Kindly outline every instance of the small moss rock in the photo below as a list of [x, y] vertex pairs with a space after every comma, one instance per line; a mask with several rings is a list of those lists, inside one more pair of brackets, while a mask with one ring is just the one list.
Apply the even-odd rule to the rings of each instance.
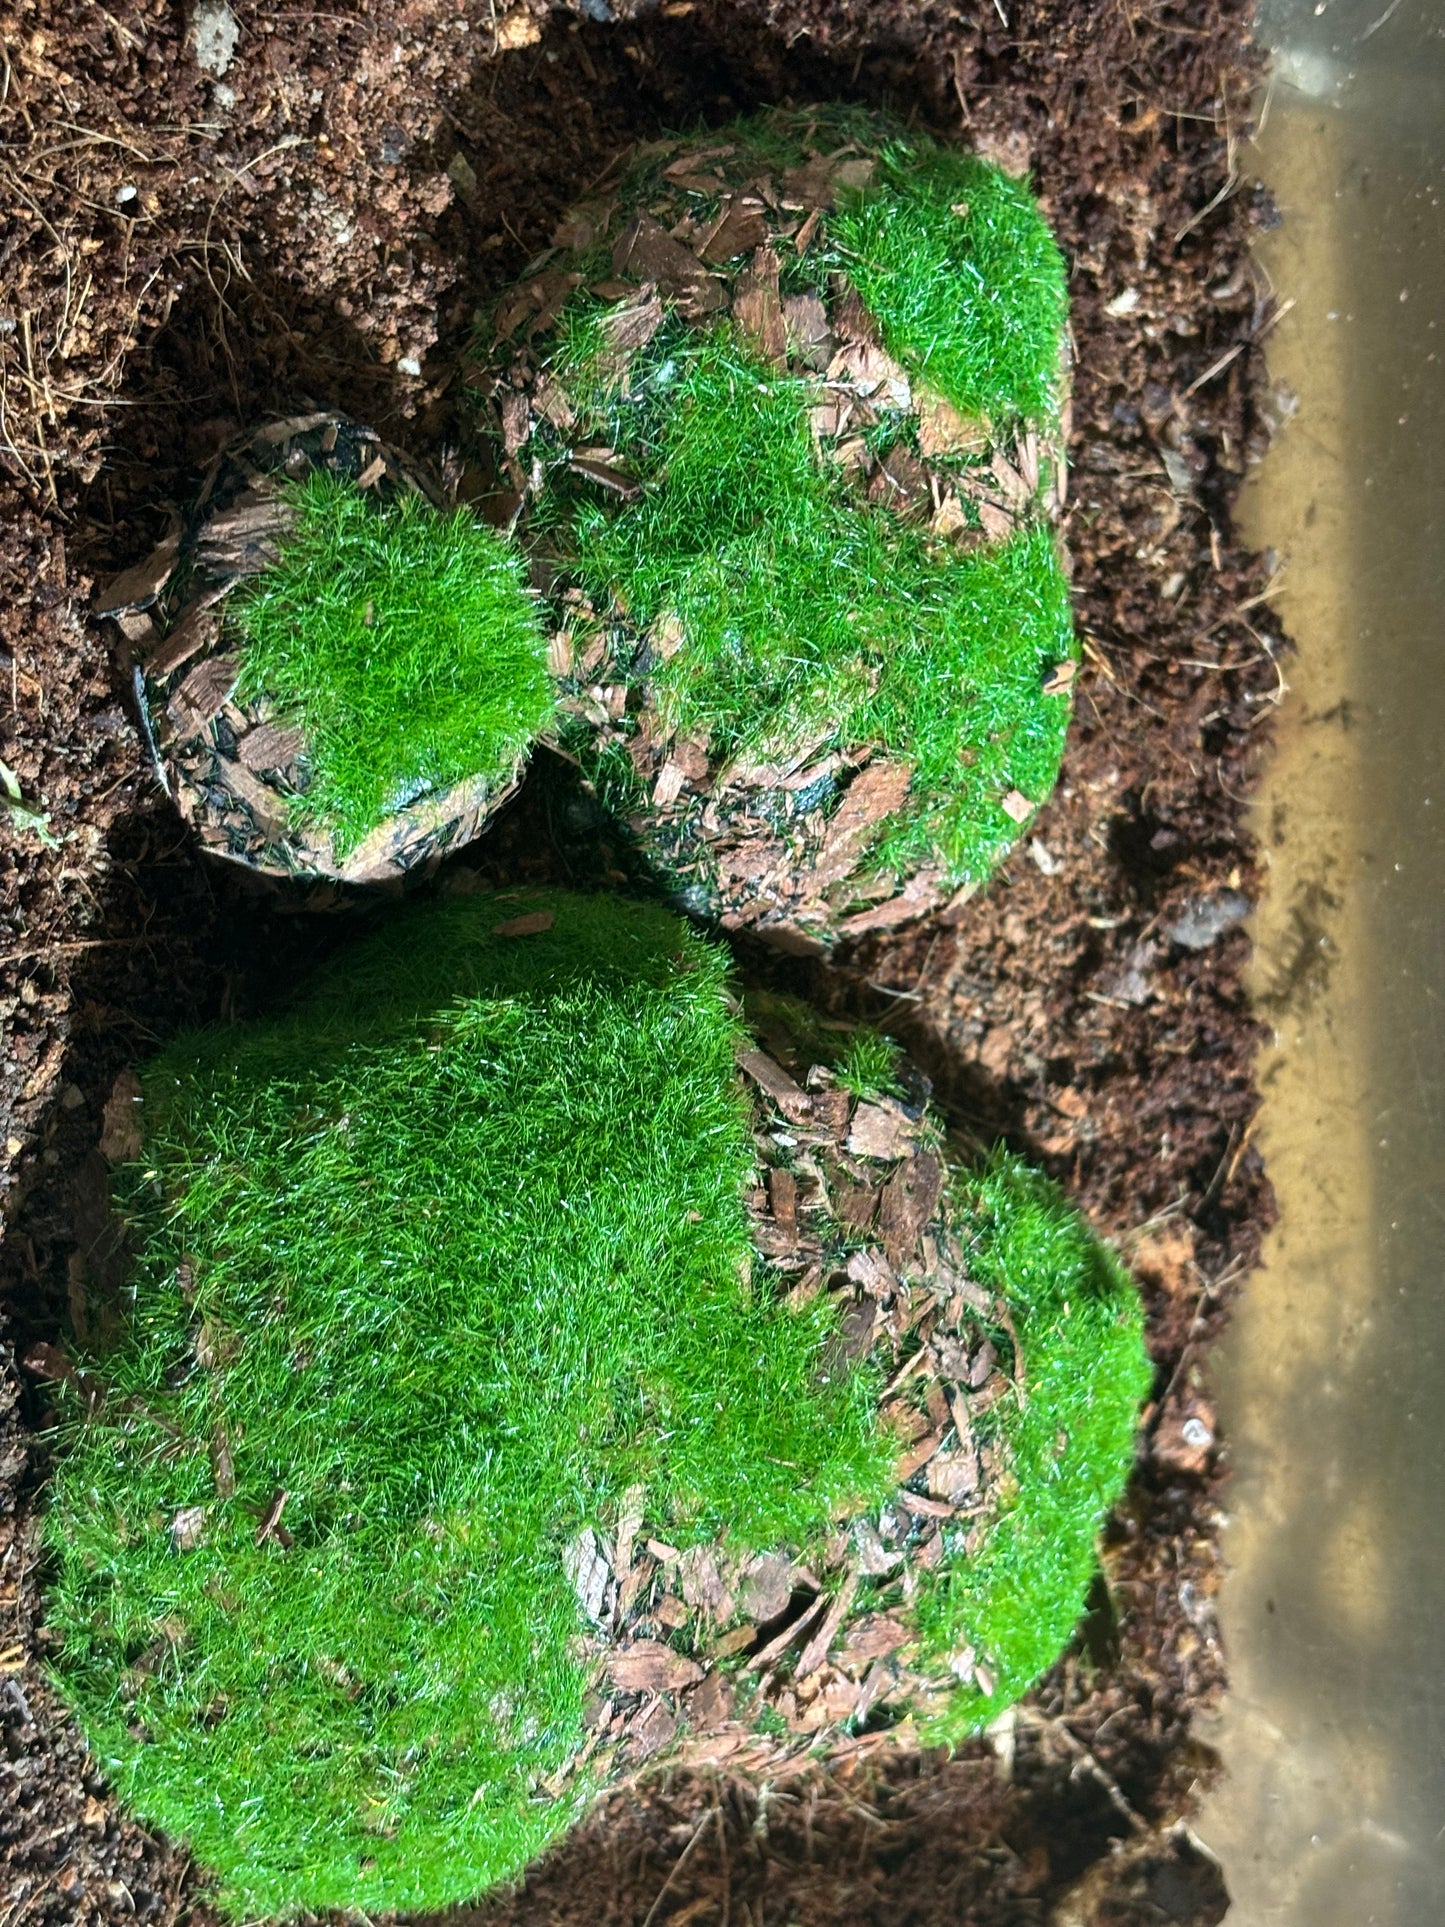
[[1011, 1160], [959, 1163], [927, 1108], [927, 1088], [883, 1040], [822, 1029], [800, 1007], [764, 1001], [739, 1019], [722, 954], [664, 911], [632, 902], [531, 892], [414, 907], [337, 960], [272, 1021], [180, 1039], [144, 1070], [140, 1149], [116, 1177], [134, 1261], [127, 1304], [95, 1315], [113, 1341], [79, 1362], [48, 1520], [57, 1677], [118, 1793], [144, 1818], [187, 1840], [237, 1915], [442, 1907], [516, 1874], [604, 1788], [669, 1761], [765, 1773], [842, 1753], [972, 1732], [1052, 1662], [1075, 1622], [1092, 1572], [1096, 1527], [1125, 1477], [1146, 1373], [1137, 1293], [1055, 1189]]
[[838, 107], [770, 112], [704, 136], [642, 146], [562, 221], [543, 267], [501, 298], [478, 342], [479, 418], [491, 432], [502, 502], [550, 578], [563, 737], [658, 872], [726, 927], [750, 926], [795, 951], [902, 924], [983, 883], [1050, 792], [1062, 753], [1075, 656], [1064, 555], [1055, 532], [1064, 496], [1068, 376], [1064, 261], [1026, 186], [973, 155], [943, 148], [876, 115]]

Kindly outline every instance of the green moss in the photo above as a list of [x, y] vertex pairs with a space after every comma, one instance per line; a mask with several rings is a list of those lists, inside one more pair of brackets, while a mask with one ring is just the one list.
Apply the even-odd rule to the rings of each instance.
[[307, 735], [311, 784], [291, 805], [297, 822], [329, 831], [343, 857], [391, 812], [424, 794], [471, 778], [500, 783], [553, 714], [554, 694], [546, 666], [546, 641], [521, 560], [500, 536], [460, 511], [444, 516], [415, 495], [382, 506], [335, 477], [318, 473], [295, 489], [296, 521], [275, 565], [248, 583], [227, 606], [245, 642], [239, 690], [243, 700], [263, 697]]
[[[744, 1197], [757, 1155], [733, 1060], [742, 1032], [725, 991], [726, 955], [649, 905], [533, 892], [428, 906], [385, 924], [272, 1021], [179, 1039], [145, 1073], [144, 1154], [120, 1179], [134, 1265], [130, 1327], [86, 1368], [105, 1395], [93, 1417], [69, 1419], [48, 1519], [57, 1680], [121, 1799], [219, 1873], [225, 1908], [245, 1917], [338, 1906], [370, 1911], [443, 1907], [513, 1875], [576, 1817], [594, 1789], [583, 1770], [555, 1800], [541, 1784], [578, 1754], [587, 1677], [564, 1550], [584, 1523], [609, 1530], [630, 1488], [644, 1487], [646, 1523], [680, 1547], [726, 1539], [730, 1552], [788, 1544], [819, 1560], [836, 1511], [889, 1493], [897, 1441], [877, 1424], [878, 1371], [825, 1369], [836, 1319], [828, 1293], [795, 1310], [753, 1253]], [[1100, 1515], [1124, 1479], [1143, 1374], [1136, 1298], [1053, 1188], [1007, 1161], [955, 1181], [975, 1277], [1011, 1305], [1027, 1362], [1028, 1405], [993, 1408], [1019, 1481], [1014, 1502], [973, 1561], [960, 1548], [923, 1600], [925, 1639], [945, 1659], [967, 1638], [996, 1676], [991, 1697], [963, 1691], [941, 1730], [963, 1732], [1054, 1660], [1079, 1611]], [[884, 1039], [829, 1037], [843, 1075], [877, 1096], [896, 1067]], [[283, 1493], [286, 1549], [261, 1529]], [[509, 936], [496, 927], [540, 912], [552, 926]]]
[[[1043, 423], [1056, 417], [1068, 314], [1067, 263], [1026, 181], [1011, 177], [973, 153], [944, 146], [886, 114], [840, 103], [746, 116], [707, 135], [705, 146], [733, 145], [728, 167], [734, 179], [801, 168], [815, 155], [854, 152], [876, 160], [866, 185], [843, 189], [808, 254], [782, 253], [784, 287], [820, 286], [842, 268], [881, 325], [889, 353], [966, 413], [1005, 427], [1022, 417]], [[623, 183], [623, 194], [644, 206], [674, 154], [668, 145], [644, 152]]]
[[[721, 993], [725, 959], [662, 912], [621, 901], [532, 897], [429, 908], [391, 924], [280, 1021], [178, 1041], [145, 1075], [145, 1157], [125, 1182], [136, 1260], [133, 1334], [96, 1368], [108, 1388], [104, 1421], [77, 1427], [58, 1475], [49, 1528], [59, 1563], [50, 1621], [63, 1636], [60, 1680], [120, 1796], [222, 1873], [227, 1906], [248, 1915], [331, 1906], [424, 1908], [460, 1899], [517, 1870], [574, 1817], [575, 1801], [534, 1800], [530, 1789], [580, 1744], [584, 1670], [568, 1647], [581, 1622], [562, 1547], [584, 1521], [604, 1521], [635, 1482], [682, 1546], [729, 1529], [746, 1544], [811, 1538], [840, 1499], [884, 1486], [890, 1456], [873, 1423], [873, 1379], [818, 1383], [828, 1312], [789, 1313], [748, 1288], [744, 1188], [754, 1156], [731, 1058], [739, 1034]], [[554, 929], [519, 939], [491, 935], [499, 916], [553, 910]], [[258, 1521], [279, 1489], [294, 1547], [255, 1543]], [[200, 1545], [178, 1551], [171, 1522], [204, 1506]], [[220, 1454], [234, 1465], [234, 1496], [217, 1490]]]
[[999, 1155], [980, 1173], [960, 1176], [954, 1192], [970, 1236], [965, 1241], [971, 1276], [1008, 1302], [1027, 1369], [1027, 1393], [1017, 1412], [998, 1407], [979, 1426], [1006, 1427], [1014, 1484], [1012, 1496], [971, 1557], [952, 1562], [931, 1579], [918, 1607], [921, 1631], [933, 1653], [981, 1668], [980, 1681], [957, 1695], [928, 1738], [948, 1740], [976, 1731], [1016, 1699], [1055, 1661], [1078, 1621], [1096, 1565], [1095, 1538], [1100, 1520], [1120, 1495], [1131, 1463], [1138, 1411], [1151, 1382], [1140, 1299], [1127, 1273], [1050, 1181], [1015, 1158]]
[[948, 151], [927, 140], [905, 139], [885, 147], [875, 180], [864, 192], [848, 197], [829, 223], [830, 237], [869, 310], [879, 319], [886, 347], [913, 375], [923, 378], [964, 412], [1002, 424], [1021, 417], [1044, 421], [1057, 413], [1061, 354], [1067, 317], [1067, 265], [1028, 188], [971, 154]]
[[898, 1093], [897, 1074], [902, 1052], [896, 1041], [874, 1030], [860, 1027], [849, 1034], [847, 1046], [836, 1069], [837, 1082], [857, 1096], [869, 1098]]
[[684, 646], [647, 671], [663, 714], [681, 731], [708, 730], [713, 748], [761, 760], [816, 743], [848, 748], [871, 743], [913, 767], [909, 806], [886, 826], [873, 856], [878, 867], [898, 874], [937, 861], [953, 881], [986, 877], [1019, 831], [1002, 802], [1012, 790], [1040, 804], [1055, 782], [1068, 720], [1068, 701], [1042, 692], [1047, 670], [1074, 653], [1068, 590], [1050, 530], [1038, 525], [999, 545], [964, 553], [856, 495], [835, 462], [819, 453], [809, 429], [810, 383], [766, 369], [725, 326], [705, 331], [670, 325], [631, 364], [627, 397], [600, 374], [595, 312], [581, 311], [566, 336], [559, 367], [594, 397], [593, 425], [644, 485], [640, 499], [622, 509], [599, 503], [573, 482], [556, 484], [550, 511], [580, 581], [603, 606], [615, 595], [638, 628], [669, 618], [681, 624]]

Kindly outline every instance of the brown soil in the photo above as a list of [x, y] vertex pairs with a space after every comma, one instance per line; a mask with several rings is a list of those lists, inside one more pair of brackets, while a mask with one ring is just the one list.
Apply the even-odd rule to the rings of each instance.
[[[275, 411], [340, 406], [430, 458], [446, 453], [450, 379], [473, 309], [517, 275], [569, 201], [632, 139], [774, 99], [849, 95], [914, 111], [941, 131], [1024, 146], [1073, 266], [1077, 363], [1070, 522], [1085, 658], [1065, 779], [1031, 846], [953, 928], [924, 925], [815, 978], [822, 998], [890, 1013], [961, 1121], [1039, 1156], [1133, 1253], [1148, 1295], [1159, 1381], [1142, 1468], [1109, 1534], [1107, 1566], [1079, 1642], [998, 1743], [948, 1763], [911, 1757], [777, 1798], [681, 1779], [615, 1802], [486, 1922], [992, 1923], [1041, 1921], [1113, 1841], [1183, 1811], [1207, 1762], [1191, 1732], [1223, 1669], [1210, 1601], [1218, 1573], [1212, 1414], [1195, 1375], [1229, 1287], [1254, 1261], [1271, 1204], [1249, 1129], [1256, 1105], [1239, 914], [1258, 879], [1240, 816], [1279, 688], [1264, 566], [1237, 548], [1230, 503], [1263, 432], [1252, 403], [1268, 314], [1246, 267], [1247, 234], [1268, 208], [1237, 166], [1250, 77], [1245, 0], [1006, 0], [965, 6], [909, 0], [680, 1], [631, 21], [505, 16], [484, 0], [449, 8], [350, 0], [329, 11], [240, 7], [236, 62], [218, 87], [189, 58], [180, 8], [160, 0], [111, 12], [36, 0], [1, 17], [0, 478], [0, 754], [50, 825], [51, 847], [13, 816], [3, 842], [4, 1315], [17, 1353], [64, 1331], [99, 1224], [96, 1139], [115, 1072], [180, 1024], [254, 1009], [343, 929], [204, 859], [150, 778], [124, 682], [87, 607], [91, 588], [149, 552], [231, 431]], [[44, 1470], [42, 1391], [15, 1371], [0, 1380], [0, 1894], [5, 1924], [202, 1920], [187, 1857], [119, 1816], [44, 1682], [35, 1506]], [[1219, 1919], [1218, 1888], [1183, 1845], [1119, 1866], [1090, 1920]], [[493, 873], [567, 871], [585, 809], [574, 795], [533, 783], [474, 860]]]

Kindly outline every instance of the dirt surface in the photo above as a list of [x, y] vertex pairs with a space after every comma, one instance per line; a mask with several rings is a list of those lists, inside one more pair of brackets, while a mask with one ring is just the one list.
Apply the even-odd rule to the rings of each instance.
[[[1133, 1254], [1147, 1292], [1159, 1379], [1141, 1470], [1108, 1535], [1106, 1572], [1078, 1643], [1003, 1735], [950, 1763], [912, 1757], [769, 1797], [682, 1779], [612, 1805], [513, 1896], [478, 1913], [491, 1927], [577, 1922], [913, 1923], [1219, 1919], [1218, 1885], [1181, 1842], [1154, 1850], [1142, 1830], [1182, 1812], [1208, 1761], [1191, 1737], [1193, 1715], [1222, 1679], [1215, 1623], [1217, 1447], [1197, 1365], [1231, 1286], [1253, 1263], [1271, 1204], [1249, 1133], [1256, 1102], [1239, 917], [1258, 880], [1240, 817], [1280, 687], [1264, 566], [1237, 548], [1229, 505], [1264, 431], [1254, 405], [1268, 314], [1245, 264], [1250, 224], [1269, 217], [1238, 143], [1252, 73], [1243, 0], [1132, 7], [1128, 0], [1004, 0], [953, 7], [903, 0], [672, 4], [637, 19], [499, 12], [488, 2], [235, 11], [239, 33], [224, 79], [197, 67], [178, 6], [71, 9], [37, 0], [17, 14], [0, 7], [0, 376], [0, 753], [53, 842], [14, 810], [0, 827], [0, 979], [6, 1216], [3, 1313], [16, 1354], [63, 1336], [99, 1275], [96, 1142], [115, 1073], [180, 1024], [253, 1010], [344, 930], [205, 862], [149, 775], [124, 678], [87, 611], [92, 587], [150, 551], [224, 436], [268, 412], [338, 405], [436, 459], [451, 437], [448, 389], [472, 311], [541, 249], [559, 212], [630, 139], [770, 101], [840, 95], [885, 102], [1030, 165], [1071, 261], [1077, 360], [1069, 533], [1086, 651], [1065, 778], [1032, 843], [953, 928], [922, 926], [815, 977], [818, 996], [891, 1016], [963, 1125], [1038, 1156]], [[35, 1505], [44, 1475], [44, 1388], [7, 1365], [0, 1410], [0, 1921], [22, 1923], [204, 1920], [187, 1857], [119, 1816], [44, 1682]], [[473, 860], [494, 873], [567, 873], [583, 805], [533, 783]], [[1088, 1874], [1118, 1839], [1134, 1852]]]

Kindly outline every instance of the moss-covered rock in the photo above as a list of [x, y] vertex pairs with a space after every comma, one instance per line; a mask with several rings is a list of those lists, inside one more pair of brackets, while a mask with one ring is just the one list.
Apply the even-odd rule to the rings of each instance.
[[471, 838], [517, 785], [530, 744], [554, 717], [555, 697], [539, 610], [514, 547], [465, 512], [448, 508], [422, 468], [343, 415], [320, 413], [267, 424], [218, 457], [188, 529], [101, 594], [97, 608], [118, 621], [137, 658], [136, 680], [161, 778], [211, 851], [265, 872], [359, 883], [398, 878]]
[[805, 950], [936, 910], [982, 883], [1051, 790], [1063, 748], [1075, 656], [1064, 558], [1054, 530], [1063, 503], [1067, 358], [1065, 264], [1025, 184], [858, 109], [771, 111], [719, 132], [639, 148], [562, 221], [547, 257], [499, 302], [479, 341], [474, 383], [496, 452], [500, 502], [553, 584], [554, 664], [563, 683], [563, 739], [686, 907]]
[[778, 1774], [827, 1757], [969, 1733], [1025, 1688], [1067, 1640], [1089, 1582], [1097, 1524], [1125, 1478], [1146, 1371], [1137, 1294], [1053, 1187], [1012, 1160], [958, 1162], [926, 1107], [926, 1088], [882, 1038], [821, 1028], [800, 1008], [768, 1001], [739, 1017], [722, 955], [667, 912], [624, 901], [521, 892], [413, 908], [334, 963], [275, 1020], [179, 1040], [145, 1070], [134, 1157], [117, 1176], [133, 1257], [131, 1294], [111, 1344], [67, 1369], [71, 1411], [49, 1516], [57, 1677], [108, 1776], [139, 1814], [188, 1841], [234, 1913], [439, 1907], [514, 1874], [607, 1786], [666, 1761]]

